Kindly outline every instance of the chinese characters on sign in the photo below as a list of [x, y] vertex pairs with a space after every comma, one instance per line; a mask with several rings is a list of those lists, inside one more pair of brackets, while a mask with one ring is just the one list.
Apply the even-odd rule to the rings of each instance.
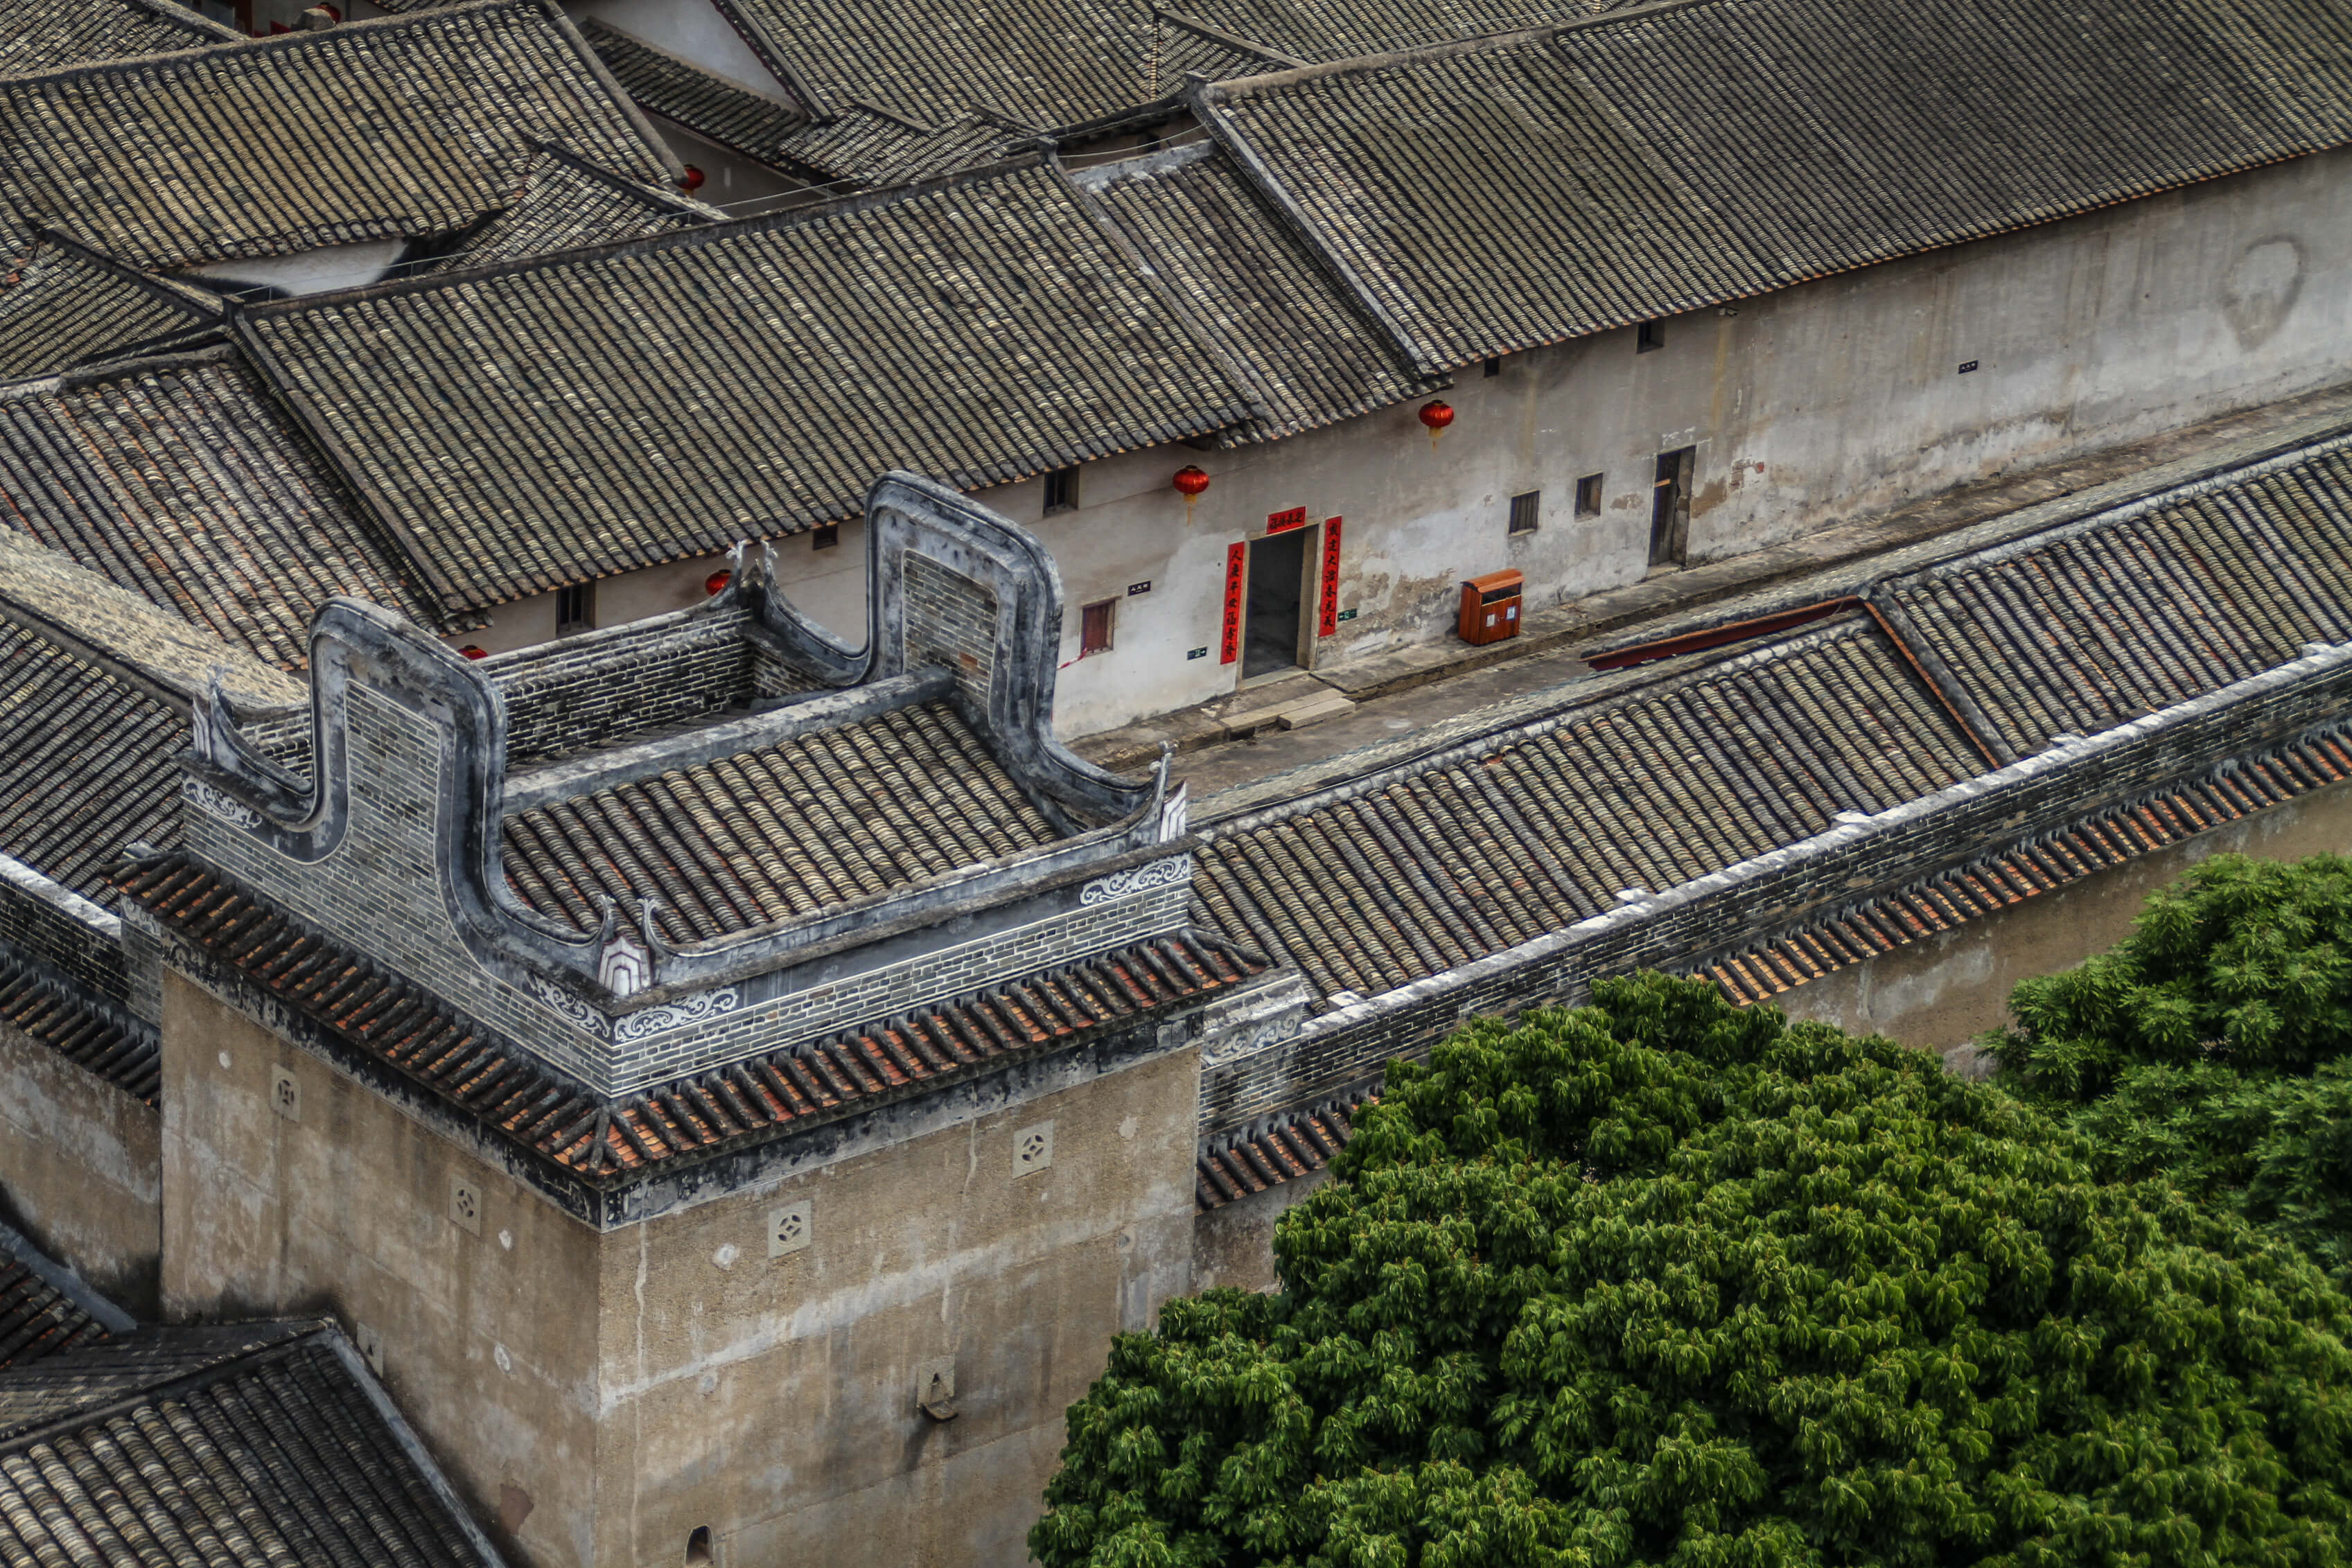
[[1271, 535], [1303, 528], [1307, 518], [1307, 509], [1302, 506], [1269, 515], [1267, 521], [1267, 533]]
[[1321, 542], [1320, 585], [1318, 623], [1318, 636], [1328, 636], [1335, 634], [1339, 620], [1339, 557], [1342, 520], [1339, 516], [1325, 520]]

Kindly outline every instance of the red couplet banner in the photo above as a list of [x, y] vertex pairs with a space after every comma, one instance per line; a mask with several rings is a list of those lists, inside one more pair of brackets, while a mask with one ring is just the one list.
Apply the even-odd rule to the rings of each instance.
[[1248, 549], [1246, 542], [1235, 542], [1229, 546], [1225, 573], [1221, 651], [1221, 664], [1234, 664], [1240, 656], [1242, 618]]
[[1302, 506], [1269, 515], [1267, 521], [1267, 531], [1269, 535], [1303, 528], [1307, 519], [1307, 508]]
[[1318, 622], [1318, 636], [1328, 636], [1335, 633], [1338, 622], [1340, 548], [1343, 518], [1332, 516], [1324, 521], [1321, 539], [1320, 586]]

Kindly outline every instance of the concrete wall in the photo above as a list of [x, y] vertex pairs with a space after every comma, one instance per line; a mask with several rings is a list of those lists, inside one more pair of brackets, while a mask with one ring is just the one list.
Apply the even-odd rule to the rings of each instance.
[[1278, 1287], [1271, 1245], [1276, 1223], [1284, 1214], [1322, 1186], [1329, 1177], [1328, 1167], [1197, 1215], [1194, 1227], [1193, 1288], [1196, 1291], [1218, 1286], [1268, 1292]]
[[[597, 1236], [506, 1176], [175, 974], [165, 975], [163, 1025], [163, 1309], [172, 1322], [332, 1312], [368, 1354], [380, 1343], [383, 1382], [499, 1543], [528, 1563], [571, 1564], [591, 1562], [597, 1443]], [[453, 1184], [463, 1182], [479, 1195], [478, 1218], [471, 1228], [453, 1218]], [[292, 1074], [298, 1114], [273, 1110], [274, 1074]]]
[[[725, 1562], [899, 1565], [1017, 1563], [1064, 1437], [1064, 1412], [1099, 1373], [1114, 1333], [1148, 1326], [1160, 1300], [1191, 1285], [1198, 1051], [1186, 1047], [958, 1124], [600, 1235], [366, 1088], [173, 973], [164, 982], [163, 1301], [173, 1321], [332, 1312], [366, 1353], [380, 1345], [385, 1384], [502, 1547], [543, 1568], [618, 1568], [682, 1561], [691, 1532], [711, 1527]], [[916, 1409], [918, 1375], [934, 1362], [951, 1366], [958, 1414], [941, 1423]], [[810, 1245], [772, 1259], [769, 1216], [809, 1204]], [[1051, 1165], [1016, 1175], [1015, 1134], [1051, 1125]], [[454, 1217], [457, 1183], [478, 1196], [472, 1227]], [[278, 1073], [294, 1083], [294, 1114], [274, 1109]]]
[[0, 1201], [6, 1218], [43, 1252], [77, 1271], [93, 1289], [138, 1318], [156, 1312], [161, 1248], [161, 1130], [159, 1112], [14, 1029], [0, 1024]]
[[2321, 852], [2352, 852], [2352, 785], [2336, 785], [2294, 800], [1906, 947], [1822, 977], [1775, 998], [1792, 1018], [1827, 1021], [1854, 1032], [1873, 1032], [1945, 1055], [1958, 1071], [1981, 1071], [1970, 1040], [2011, 1022], [2006, 998], [2018, 981], [2071, 967], [2124, 939], [2148, 896], [2212, 854], [2239, 852], [2271, 860], [2293, 860]]
[[[1189, 1048], [1034, 1101], [615, 1235], [604, 1260], [605, 1406], [631, 1414], [607, 1421], [597, 1463], [607, 1501], [599, 1565], [678, 1563], [694, 1529], [710, 1526], [724, 1563], [741, 1568], [819, 1561], [832, 1568], [1015, 1565], [1065, 1438], [1065, 1411], [1101, 1371], [1113, 1333], [1148, 1326], [1160, 1300], [1190, 1287], [1197, 1053]], [[800, 1202], [809, 1204], [810, 1245], [772, 1261], [766, 1254], [767, 1215]], [[952, 1364], [958, 1415], [941, 1423], [917, 1409], [917, 1383], [933, 1364]], [[1015, 1134], [1051, 1123], [1052, 1166], [1017, 1176]]]

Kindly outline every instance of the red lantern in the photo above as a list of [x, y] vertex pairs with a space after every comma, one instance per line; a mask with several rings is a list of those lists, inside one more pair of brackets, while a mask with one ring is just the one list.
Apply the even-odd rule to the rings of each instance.
[[1419, 421], [1429, 430], [1433, 451], [1440, 434], [1454, 421], [1454, 411], [1447, 402], [1433, 400], [1421, 407], [1418, 413]]
[[457, 650], [461, 656], [468, 660], [480, 660], [488, 657], [488, 651], [478, 645], [467, 644]]
[[1187, 465], [1174, 475], [1171, 483], [1173, 487], [1184, 497], [1189, 523], [1195, 500], [1210, 487], [1211, 476], [1198, 466]]
[[705, 580], [706, 594], [715, 597], [728, 587], [731, 580], [731, 570], [725, 569], [721, 569], [710, 574]]
[[689, 193], [699, 190], [706, 182], [706, 175], [697, 165], [686, 164], [678, 183], [681, 188]]

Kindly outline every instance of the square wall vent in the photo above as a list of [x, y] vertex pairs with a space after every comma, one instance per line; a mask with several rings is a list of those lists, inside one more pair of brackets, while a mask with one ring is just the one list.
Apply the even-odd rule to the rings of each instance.
[[1021, 1129], [1015, 1133], [1013, 1143], [1013, 1176], [1017, 1178], [1051, 1167], [1054, 1155], [1054, 1124], [1051, 1121]]

